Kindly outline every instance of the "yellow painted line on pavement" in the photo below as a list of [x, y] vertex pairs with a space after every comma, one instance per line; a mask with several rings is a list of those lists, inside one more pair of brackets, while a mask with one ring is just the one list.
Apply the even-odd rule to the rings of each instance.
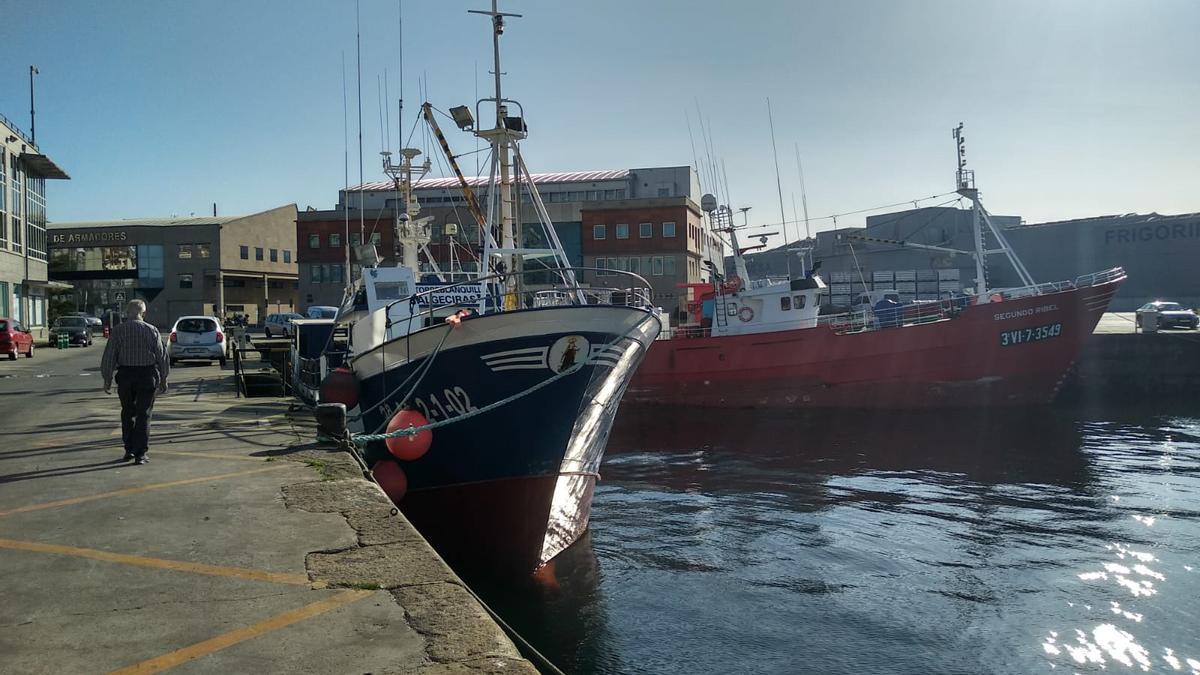
[[114, 563], [217, 576], [240, 578], [248, 580], [295, 585], [309, 586], [312, 582], [304, 575], [207, 564], [109, 552], [101, 550], [0, 538], [0, 549], [5, 549], [70, 556]]
[[238, 477], [286, 468], [287, 464], [284, 464], [237, 472], [167, 482], [129, 488], [86, 496], [58, 500], [39, 504], [35, 504], [0, 512], [0, 517], [58, 507], [78, 504], [103, 499], [134, 494], [173, 487]]
[[108, 675], [126, 675], [158, 673], [265, 634], [304, 620], [353, 603], [372, 595], [373, 591], [352, 590], [339, 593], [327, 598], [275, 616], [262, 621], [133, 665], [113, 671]]

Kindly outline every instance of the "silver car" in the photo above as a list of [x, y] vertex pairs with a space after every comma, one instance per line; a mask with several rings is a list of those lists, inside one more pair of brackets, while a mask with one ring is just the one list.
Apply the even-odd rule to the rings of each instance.
[[265, 337], [270, 338], [279, 335], [287, 337], [291, 336], [293, 332], [293, 328], [292, 321], [296, 319], [303, 319], [304, 317], [297, 313], [276, 313], [269, 315], [264, 323], [264, 327]]
[[185, 316], [176, 320], [168, 339], [168, 355], [172, 365], [181, 360], [199, 360], [218, 361], [223, 367], [226, 362], [226, 339], [224, 329], [215, 317], [207, 316]]

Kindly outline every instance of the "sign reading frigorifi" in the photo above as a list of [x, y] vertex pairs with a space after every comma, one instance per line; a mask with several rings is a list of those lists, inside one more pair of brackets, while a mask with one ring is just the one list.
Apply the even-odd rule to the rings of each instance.
[[480, 284], [463, 284], [450, 286], [442, 284], [417, 284], [416, 289], [417, 293], [426, 295], [418, 295], [418, 301], [421, 306], [474, 305], [478, 303], [483, 294]]

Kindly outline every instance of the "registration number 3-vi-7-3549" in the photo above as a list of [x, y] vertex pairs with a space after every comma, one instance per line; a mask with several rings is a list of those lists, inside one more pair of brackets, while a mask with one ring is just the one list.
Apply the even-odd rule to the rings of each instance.
[[1004, 331], [1000, 334], [1000, 346], [1010, 346], [1040, 341], [1057, 337], [1062, 333], [1062, 323], [1053, 323], [1040, 326]]

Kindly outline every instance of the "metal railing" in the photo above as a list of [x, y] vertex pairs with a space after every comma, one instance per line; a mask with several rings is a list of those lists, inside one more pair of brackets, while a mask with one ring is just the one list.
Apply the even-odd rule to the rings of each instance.
[[[454, 310], [466, 309], [477, 310], [482, 302], [487, 313], [515, 310], [507, 308], [511, 305], [517, 309], [528, 309], [563, 306], [611, 305], [633, 307], [651, 307], [652, 294], [650, 284], [638, 274], [623, 271], [590, 267], [528, 269], [518, 273], [494, 274], [440, 286], [391, 301], [386, 306], [390, 324], [395, 323], [390, 314], [392, 307], [405, 303], [414, 309], [407, 321], [422, 321], [422, 326], [431, 324]], [[584, 287], [572, 279], [578, 272], [602, 272], [606, 274], [627, 277], [629, 286]], [[540, 283], [515, 292], [500, 292], [514, 274], [524, 277], [553, 275], [559, 278], [553, 283]], [[420, 299], [452, 293], [456, 288], [479, 286], [482, 291], [480, 295], [443, 304], [422, 303]]]

